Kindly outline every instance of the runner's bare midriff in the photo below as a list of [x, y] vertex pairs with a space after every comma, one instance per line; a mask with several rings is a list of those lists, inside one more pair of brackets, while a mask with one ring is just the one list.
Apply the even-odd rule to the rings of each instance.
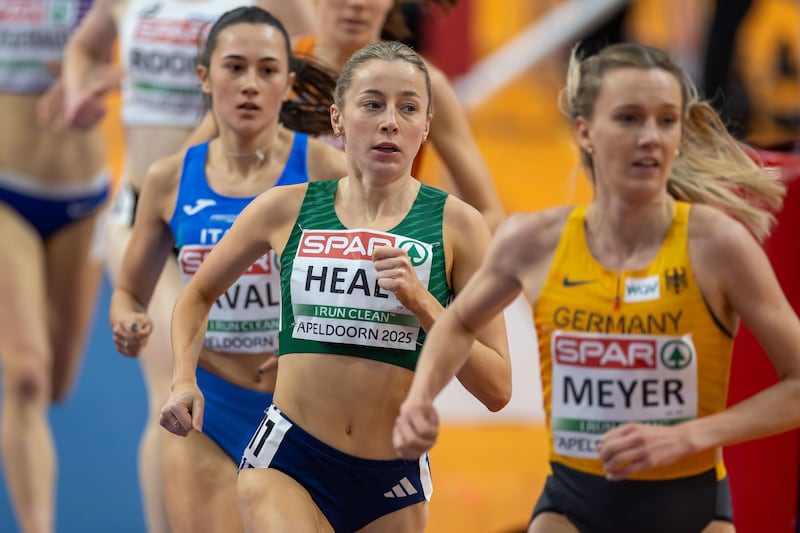
[[3, 125], [0, 129], [0, 171], [48, 184], [70, 185], [91, 182], [105, 164], [105, 152], [99, 130], [84, 132], [40, 126], [38, 122], [36, 108], [40, 95], [31, 95], [0, 93], [0, 114], [3, 118]]
[[321, 441], [345, 453], [368, 459], [396, 459], [396, 454], [392, 445], [392, 430], [400, 405], [408, 390], [414, 373], [401, 367], [361, 358], [336, 355], [302, 353], [281, 356], [274, 403], [289, 418]]
[[272, 355], [268, 353], [258, 354], [236, 354], [215, 352], [204, 347], [201, 353], [198, 365], [232, 384], [247, 389], [265, 392], [272, 392], [275, 386], [276, 376], [276, 371], [274, 370], [260, 374], [257, 369]]

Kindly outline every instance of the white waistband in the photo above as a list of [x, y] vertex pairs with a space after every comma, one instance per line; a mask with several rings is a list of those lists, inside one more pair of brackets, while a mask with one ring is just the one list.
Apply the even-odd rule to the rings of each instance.
[[69, 199], [79, 196], [89, 196], [99, 192], [108, 187], [110, 181], [110, 174], [107, 169], [102, 169], [89, 181], [80, 183], [60, 184], [53, 184], [29, 178], [22, 175], [0, 170], [0, 187], [19, 193], [47, 199]]

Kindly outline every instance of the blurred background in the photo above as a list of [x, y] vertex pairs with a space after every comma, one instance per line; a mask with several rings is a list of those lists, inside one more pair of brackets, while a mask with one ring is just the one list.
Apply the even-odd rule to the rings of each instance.
[[[729, 42], [712, 40], [706, 49], [715, 9], [732, 10], [731, 0], [656, 0], [462, 0], [448, 15], [436, 10], [420, 15], [418, 48], [451, 77], [471, 118], [471, 125], [508, 213], [588, 201], [590, 189], [580, 170], [570, 130], [555, 105], [569, 48], [576, 41], [592, 34], [599, 42], [626, 39], [668, 49], [702, 88], [710, 67], [725, 67], [721, 80], [724, 97], [715, 99], [741, 139], [792, 155], [800, 127], [800, 3], [795, 0], [753, 0]], [[506, 313], [512, 345], [514, 392], [510, 405], [492, 415], [454, 384], [438, 399], [445, 426], [431, 456], [434, 486], [429, 533], [508, 533], [524, 531], [546, 474], [546, 442], [539, 386], [535, 338], [527, 305], [520, 299]], [[99, 296], [96, 318], [79, 379], [68, 401], [51, 412], [60, 465], [58, 500], [58, 531], [77, 532], [144, 532], [136, 471], [136, 452], [145, 417], [145, 395], [138, 364], [115, 353], [107, 318], [110, 289], [106, 281]], [[732, 481], [738, 532], [797, 532], [798, 436], [794, 433], [725, 450]], [[757, 347], [744, 330], [737, 348], [732, 400], [754, 392], [776, 378]], [[792, 268], [794, 198], [792, 191], [775, 236], [766, 245], [792, 303], [800, 293]], [[109, 98], [111, 112], [104, 123], [109, 149], [109, 165], [118, 171], [122, 146], [116, 97]], [[423, 162], [422, 180], [448, 188], [449, 182], [434, 155]], [[0, 485], [0, 533], [15, 531], [5, 488]]]

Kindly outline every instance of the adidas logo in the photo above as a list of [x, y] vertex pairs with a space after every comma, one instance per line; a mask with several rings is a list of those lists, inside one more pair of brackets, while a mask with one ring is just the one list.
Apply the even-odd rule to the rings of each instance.
[[384, 498], [400, 498], [410, 496], [415, 494], [418, 492], [410, 482], [407, 477], [403, 477], [397, 484], [393, 486], [391, 490], [384, 493]]

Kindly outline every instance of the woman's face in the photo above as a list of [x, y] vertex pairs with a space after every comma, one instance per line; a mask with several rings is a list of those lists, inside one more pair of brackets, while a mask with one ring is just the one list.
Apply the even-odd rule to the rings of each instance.
[[212, 97], [212, 108], [220, 128], [228, 127], [243, 134], [254, 134], [277, 122], [283, 101], [289, 96], [294, 74], [288, 72], [288, 60], [285, 41], [281, 32], [273, 26], [262, 24], [241, 23], [232, 25], [224, 29], [218, 34], [215, 48], [210, 58], [210, 68], [198, 67], [198, 73], [201, 79], [203, 91]]
[[317, 16], [319, 32], [341, 46], [355, 50], [380, 39], [382, 28], [388, 14], [394, 4], [394, 0], [317, 0]]
[[353, 73], [352, 83], [344, 95], [343, 109], [332, 106], [332, 118], [334, 129], [344, 133], [348, 161], [364, 174], [395, 176], [408, 173], [421, 144], [428, 134], [429, 124], [427, 87], [423, 73], [410, 63], [402, 60], [390, 61], [375, 59], [366, 62]]
[[613, 193], [651, 194], [666, 190], [666, 185], [681, 140], [682, 120], [682, 97], [680, 84], [673, 74], [661, 69], [626, 67], [606, 71], [595, 105], [592, 119], [579, 117], [576, 122], [578, 140], [583, 150], [591, 154], [593, 165], [592, 170], [595, 188], [598, 193], [608, 190]]

